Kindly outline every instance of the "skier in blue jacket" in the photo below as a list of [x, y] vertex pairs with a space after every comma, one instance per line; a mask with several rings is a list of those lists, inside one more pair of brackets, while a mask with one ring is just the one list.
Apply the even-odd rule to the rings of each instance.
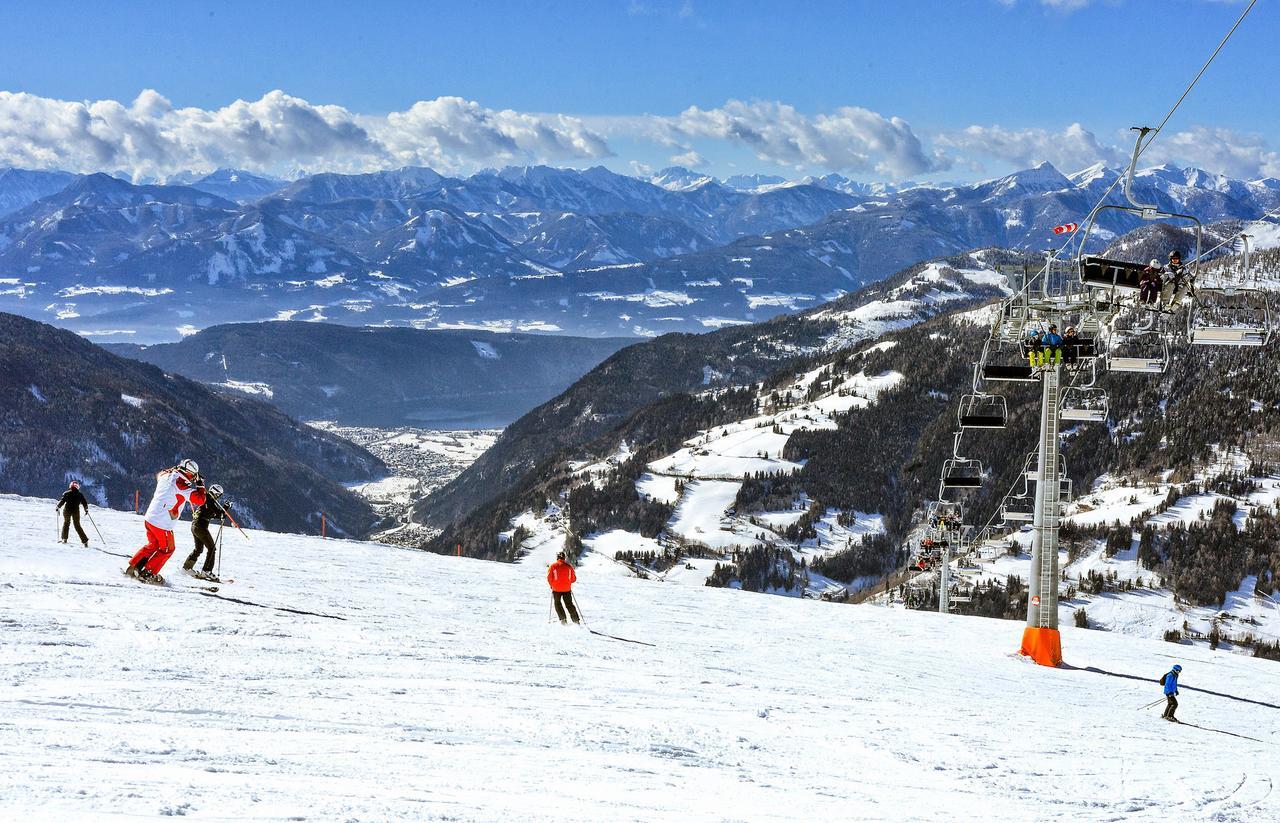
[[1063, 338], [1058, 332], [1056, 324], [1050, 324], [1047, 332], [1041, 339], [1044, 351], [1040, 361], [1042, 365], [1060, 364], [1062, 360], [1062, 350]]
[[1167, 703], [1165, 710], [1162, 716], [1166, 720], [1177, 722], [1175, 715], [1178, 705], [1176, 697], [1178, 693], [1178, 678], [1182, 668], [1180, 664], [1175, 664], [1170, 671], [1162, 678], [1163, 688]]

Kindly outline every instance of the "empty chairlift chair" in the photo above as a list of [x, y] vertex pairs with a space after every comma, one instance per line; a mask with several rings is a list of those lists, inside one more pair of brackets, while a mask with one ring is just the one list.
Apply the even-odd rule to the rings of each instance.
[[1065, 391], [1062, 399], [1060, 416], [1063, 421], [1089, 422], [1106, 422], [1110, 403], [1106, 391], [1100, 388], [1069, 387]]
[[1199, 345], [1256, 346], [1266, 345], [1271, 335], [1272, 321], [1270, 299], [1264, 290], [1253, 288], [1200, 288], [1196, 294], [1187, 318], [1188, 342]]
[[1106, 356], [1107, 371], [1115, 372], [1144, 373], [1153, 374], [1164, 373], [1169, 363], [1170, 356], [1168, 342], [1160, 334], [1149, 333], [1119, 336], [1113, 342]]
[[962, 429], [1003, 429], [1006, 425], [1008, 413], [1006, 399], [998, 395], [972, 394], [963, 397], [960, 405], [959, 422]]
[[981, 486], [983, 470], [981, 462], [977, 460], [955, 457], [945, 460], [943, 465], [941, 486], [945, 489], [952, 488], [976, 488]]
[[1026, 496], [1016, 496], [1007, 498], [1001, 509], [1002, 516], [1005, 521], [1012, 524], [1012, 528], [1017, 529], [1021, 524], [1032, 522], [1034, 518], [1034, 500], [1027, 494]]

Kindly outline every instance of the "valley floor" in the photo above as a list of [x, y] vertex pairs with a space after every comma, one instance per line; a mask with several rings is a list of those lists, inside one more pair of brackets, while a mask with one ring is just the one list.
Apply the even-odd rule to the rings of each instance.
[[[583, 573], [578, 597], [593, 630], [656, 644], [629, 643], [550, 623], [541, 563], [507, 565], [426, 554], [384, 545], [252, 532], [252, 543], [229, 534], [222, 571], [237, 580], [209, 597], [176, 570], [189, 541], [181, 530], [170, 589], [136, 584], [119, 574], [125, 559], [53, 542], [53, 501], [0, 495], [0, 815], [15, 820], [117, 820], [169, 815], [226, 820], [1023, 820], [1254, 821], [1280, 818], [1280, 669], [1275, 663], [1110, 633], [1063, 629], [1067, 667], [1039, 668], [1016, 656], [1018, 623], [826, 603]], [[1186, 667], [1179, 726], [1138, 708], [1160, 697], [1155, 679], [1177, 659]], [[141, 541], [142, 521], [131, 513], [93, 512], [113, 552], [125, 553]]]

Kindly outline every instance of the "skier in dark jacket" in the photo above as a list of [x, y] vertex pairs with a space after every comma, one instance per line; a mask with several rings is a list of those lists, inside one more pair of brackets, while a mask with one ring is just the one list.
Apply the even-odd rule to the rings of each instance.
[[1166, 720], [1177, 722], [1175, 715], [1178, 705], [1176, 697], [1178, 693], [1178, 678], [1182, 668], [1179, 664], [1175, 664], [1170, 671], [1162, 678], [1164, 694], [1166, 698], [1166, 707], [1162, 716]]
[[[217, 543], [209, 529], [210, 520], [224, 518], [231, 507], [230, 501], [223, 503], [220, 499], [225, 491], [219, 484], [213, 484], [208, 487], [205, 502], [194, 509], [191, 530], [195, 545], [194, 551], [189, 555], [183, 565], [184, 570], [192, 573], [197, 577], [218, 582], [218, 578], [213, 573], [215, 562]], [[192, 572], [193, 568], [203, 549], [206, 552], [202, 572]]]
[[68, 542], [70, 524], [74, 524], [76, 533], [84, 546], [88, 547], [89, 539], [82, 527], [80, 521], [81, 508], [87, 514], [88, 508], [87, 500], [79, 489], [79, 481], [72, 480], [68, 488], [61, 497], [55, 509], [62, 510], [62, 522], [60, 542], [64, 544]]

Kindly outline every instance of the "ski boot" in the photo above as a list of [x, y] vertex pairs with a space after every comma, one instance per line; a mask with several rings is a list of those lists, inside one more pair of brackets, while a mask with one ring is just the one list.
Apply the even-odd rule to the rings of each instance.
[[192, 572], [193, 576], [201, 580], [216, 583], [220, 583], [222, 582], [218, 576], [211, 571], [200, 571]]
[[156, 585], [165, 585], [165, 580], [161, 575], [152, 573], [144, 568], [138, 570], [136, 577], [141, 582]]

